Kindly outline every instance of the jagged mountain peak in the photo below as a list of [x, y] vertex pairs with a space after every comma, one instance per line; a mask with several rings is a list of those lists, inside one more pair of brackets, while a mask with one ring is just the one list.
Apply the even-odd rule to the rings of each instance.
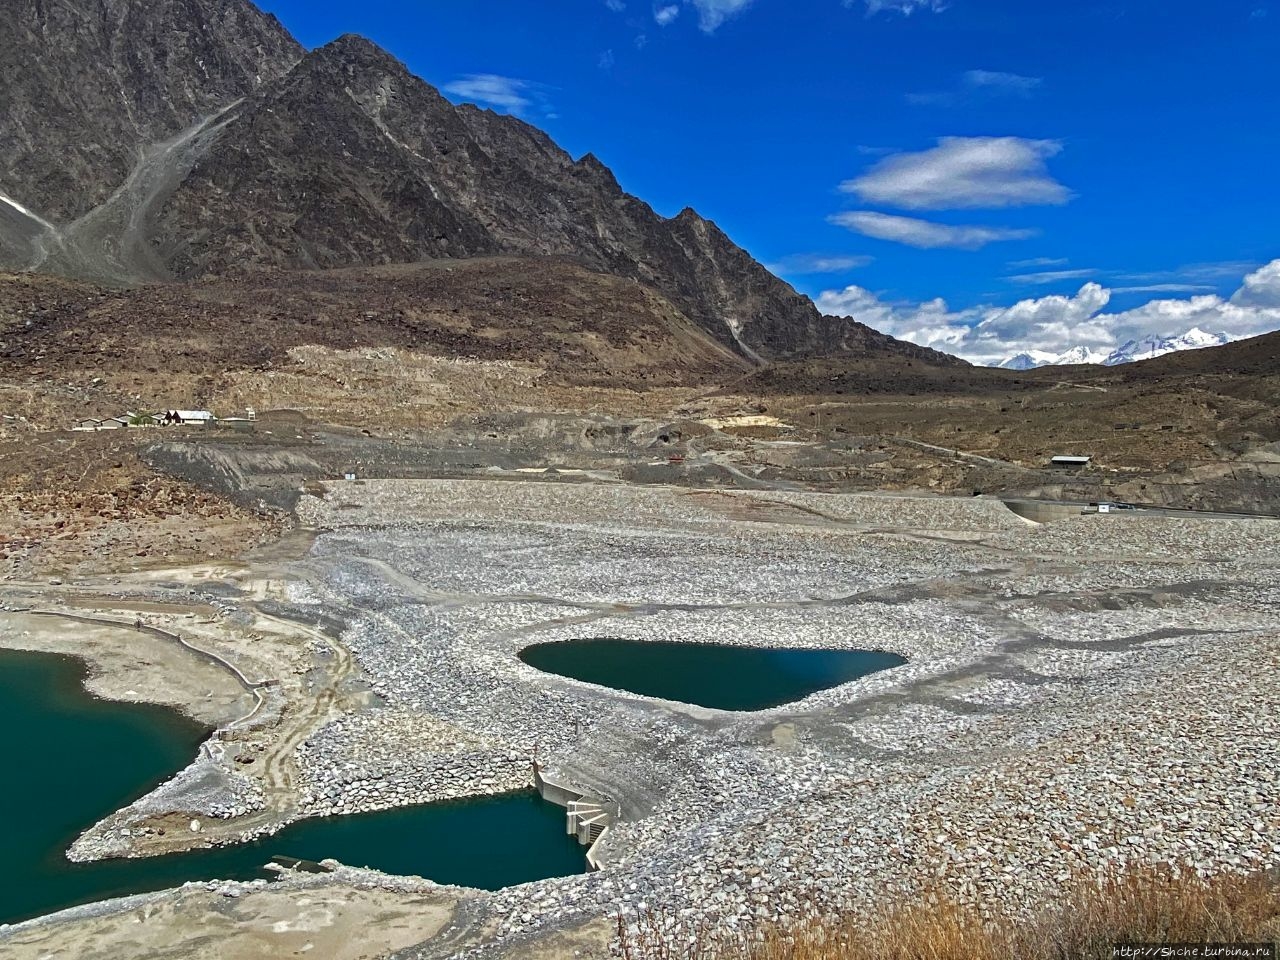
[[1111, 366], [1150, 359], [1170, 353], [1207, 347], [1225, 345], [1232, 340], [1226, 333], [1214, 334], [1208, 333], [1198, 328], [1193, 328], [1182, 335], [1170, 336], [1154, 335], [1129, 341], [1113, 352], [1101, 362]]
[[[149, 53], [154, 69], [133, 72], [110, 67], [99, 84], [143, 101], [166, 89], [198, 90], [184, 101], [166, 93], [151, 132], [117, 126], [101, 135], [118, 162], [87, 193], [98, 199], [127, 180], [136, 184], [75, 222], [92, 222], [93, 229], [72, 228], [66, 218], [83, 210], [49, 204], [50, 184], [9, 194], [31, 214], [10, 205], [0, 227], [0, 265], [47, 269], [119, 282], [211, 276], [258, 267], [317, 269], [494, 255], [570, 258], [590, 269], [633, 280], [656, 291], [722, 345], [756, 360], [836, 350], [919, 354], [919, 350], [841, 319], [827, 317], [690, 206], [668, 220], [625, 190], [594, 153], [576, 161], [544, 132], [517, 117], [450, 101], [393, 55], [360, 35], [346, 34], [308, 53], [246, 0], [145, 0], [136, 6], [172, 11], [175, 28], [162, 28]], [[85, 49], [70, 46], [39, 57], [51, 89], [77, 75]], [[57, 153], [69, 139], [28, 140], [30, 157]], [[207, 57], [222, 66], [211, 81], [190, 34], [215, 45]], [[72, 103], [66, 113], [79, 118], [97, 104]], [[174, 138], [181, 150], [157, 142], [159, 134]], [[181, 31], [196, 21], [214, 26]], [[28, 125], [40, 118], [32, 106]]]
[[1055, 355], [1033, 350], [1009, 358], [996, 365], [1002, 368], [1023, 370], [1041, 367], [1080, 364], [1098, 364], [1113, 366], [1141, 361], [1170, 353], [1223, 345], [1232, 341], [1226, 333], [1211, 334], [1197, 328], [1193, 328], [1184, 334], [1176, 336], [1163, 336], [1153, 335], [1138, 339], [1132, 339], [1110, 352], [1078, 345], [1061, 354]]

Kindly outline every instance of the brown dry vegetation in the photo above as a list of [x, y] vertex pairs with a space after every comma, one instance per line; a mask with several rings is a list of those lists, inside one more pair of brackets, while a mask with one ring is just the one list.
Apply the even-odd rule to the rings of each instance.
[[250, 405], [260, 410], [290, 408], [331, 423], [364, 425], [375, 413], [379, 423], [397, 426], [432, 424], [462, 413], [537, 409], [661, 414], [697, 388], [739, 376], [748, 368], [745, 361], [706, 335], [666, 299], [641, 285], [556, 259], [492, 258], [350, 270], [260, 273], [202, 281], [118, 290], [47, 277], [0, 275], [0, 413], [12, 418], [0, 424], [0, 436], [24, 426], [40, 430], [67, 428], [77, 417], [118, 415], [127, 409], [208, 408], [224, 415]]
[[645, 917], [636, 933], [619, 920], [619, 951], [624, 960], [941, 960], [1111, 960], [1115, 943], [1242, 943], [1275, 942], [1280, 936], [1280, 884], [1274, 875], [1219, 875], [1206, 879], [1154, 869], [1137, 869], [1101, 880], [1078, 878], [1058, 901], [1032, 916], [987, 915], [958, 905], [944, 896], [926, 895], [913, 903], [887, 905], [870, 914], [830, 920], [812, 920], [789, 927], [772, 926], [737, 935], [696, 933], [692, 936], [665, 933], [659, 917]]
[[181, 480], [157, 476], [137, 457], [138, 436], [151, 431], [45, 435], [36, 440], [0, 441], [0, 577], [26, 578], [172, 565], [232, 557], [280, 532], [280, 517], [243, 508]]
[[[17, 459], [44, 446], [79, 448], [61, 432], [79, 418], [179, 407], [207, 407], [226, 417], [251, 406], [260, 411], [292, 410], [313, 421], [400, 435], [481, 415], [564, 413], [659, 419], [769, 413], [786, 424], [736, 434], [757, 439], [825, 440], [849, 455], [843, 473], [824, 463], [809, 473], [779, 464], [790, 479], [864, 488], [997, 491], [1234, 509], [1273, 509], [1280, 479], [1280, 335], [1122, 368], [1073, 367], [1024, 373], [933, 363], [884, 351], [778, 362], [754, 371], [653, 290], [561, 259], [495, 258], [328, 271], [267, 272], [122, 290], [30, 275], [0, 276], [0, 440]], [[1092, 454], [1096, 467], [1068, 490], [1044, 469], [1051, 454]], [[763, 443], [749, 455], [766, 467], [785, 452]], [[95, 490], [57, 480], [47, 491]], [[1000, 461], [976, 463], [950, 451]], [[943, 448], [921, 450], [901, 438]]]

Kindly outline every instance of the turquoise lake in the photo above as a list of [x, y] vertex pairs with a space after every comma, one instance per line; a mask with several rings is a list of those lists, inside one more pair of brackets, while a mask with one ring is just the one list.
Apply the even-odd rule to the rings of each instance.
[[585, 871], [585, 850], [565, 832], [565, 812], [529, 791], [497, 797], [397, 809], [393, 811], [303, 821], [254, 843], [162, 857], [73, 865], [63, 853], [85, 828], [144, 794], [190, 762], [210, 731], [165, 708], [97, 700], [83, 690], [84, 667], [75, 660], [53, 656], [0, 651], [0, 728], [12, 734], [4, 788], [0, 793], [0, 859], [5, 875], [0, 884], [0, 923], [12, 923], [67, 907], [112, 897], [165, 889], [188, 881], [268, 877], [262, 866], [276, 854], [316, 861], [328, 858], [398, 874], [422, 876], [438, 882], [489, 889]]
[[756, 711], [792, 702], [819, 691], [906, 663], [905, 658], [884, 652], [754, 648], [716, 644], [595, 638], [532, 645], [519, 652], [520, 659], [528, 665], [550, 673], [646, 696], [730, 711]]

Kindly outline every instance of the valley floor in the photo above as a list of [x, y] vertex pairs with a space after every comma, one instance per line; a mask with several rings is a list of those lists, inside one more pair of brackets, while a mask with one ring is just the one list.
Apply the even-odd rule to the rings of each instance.
[[[1280, 522], [1086, 515], [1037, 526], [993, 500], [478, 480], [334, 482], [299, 502], [298, 516], [319, 535], [291, 558], [282, 552], [247, 564], [4, 586], [3, 603], [149, 624], [179, 633], [238, 669], [262, 701], [174, 781], [89, 831], [73, 848], [84, 858], [172, 849], [153, 827], [199, 814], [208, 824], [198, 844], [268, 832], [291, 820], [527, 787], [535, 752], [550, 776], [619, 805], [620, 816], [598, 845], [603, 871], [485, 893], [351, 870], [272, 884], [214, 884], [84, 909], [0, 931], [0, 957], [115, 957], [125, 941], [164, 957], [242, 957], [314, 948], [328, 956], [586, 956], [605, 952], [618, 914], [633, 921], [651, 912], [673, 932], [848, 911], [942, 886], [958, 901], [1030, 911], [1079, 872], [1163, 862], [1206, 873], [1280, 865], [1280, 713], [1274, 677], [1280, 662]], [[827, 649], [880, 649], [907, 656], [908, 664], [768, 711], [729, 713], [639, 697], [540, 673], [515, 656], [529, 643], [598, 636]], [[33, 645], [30, 614], [0, 614], [0, 645]], [[195, 697], [237, 697], [236, 686], [211, 676]], [[385, 939], [343, 939], [381, 921]], [[129, 686], [102, 677], [94, 689], [113, 697]]]

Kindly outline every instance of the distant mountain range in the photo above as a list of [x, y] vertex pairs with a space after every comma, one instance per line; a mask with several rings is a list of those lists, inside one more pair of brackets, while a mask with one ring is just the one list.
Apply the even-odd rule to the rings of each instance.
[[1032, 351], [1017, 354], [996, 365], [1001, 369], [1026, 370], [1049, 366], [1059, 366], [1083, 364], [1096, 364], [1113, 366], [1146, 360], [1172, 353], [1224, 345], [1232, 341], [1225, 333], [1213, 334], [1194, 328], [1185, 334], [1165, 337], [1152, 336], [1137, 340], [1130, 340], [1110, 353], [1078, 346], [1060, 354]]

